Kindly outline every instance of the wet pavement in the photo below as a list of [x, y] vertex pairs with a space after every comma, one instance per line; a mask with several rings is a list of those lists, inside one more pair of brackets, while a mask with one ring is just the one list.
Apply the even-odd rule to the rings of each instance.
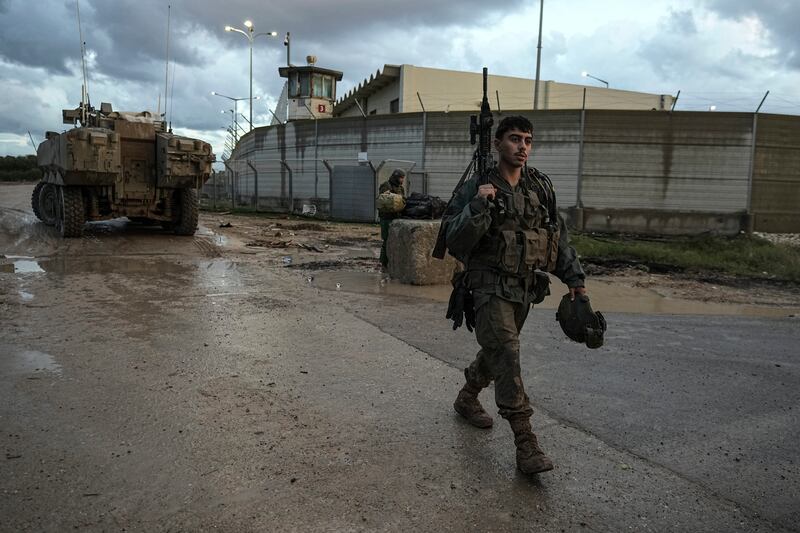
[[[487, 531], [798, 531], [800, 407], [800, 322], [788, 309], [721, 309], [660, 300], [651, 292], [599, 283], [589, 288], [611, 323], [606, 346], [593, 352], [565, 340], [553, 320], [552, 302], [534, 310], [522, 337], [523, 375], [536, 410], [533, 420], [543, 446], [556, 463], [554, 472], [531, 478], [516, 473], [511, 432], [500, 419], [493, 430], [479, 431], [460, 422], [450, 410], [464, 367], [475, 352], [474, 338], [463, 329], [453, 332], [443, 317], [447, 289], [400, 286], [374, 272], [314, 271], [287, 267], [319, 260], [320, 254], [248, 249], [214, 230], [213, 217], [204, 216], [205, 229], [190, 239], [119, 221], [92, 224], [83, 239], [62, 241], [32, 217], [23, 186], [0, 187], [0, 439], [0, 531], [112, 530]], [[375, 250], [346, 247], [328, 252], [357, 260]], [[496, 416], [490, 392], [483, 392], [484, 405]]]

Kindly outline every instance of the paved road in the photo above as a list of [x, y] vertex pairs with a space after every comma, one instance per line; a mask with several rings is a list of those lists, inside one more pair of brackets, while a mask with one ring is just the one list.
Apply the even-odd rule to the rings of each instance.
[[800, 480], [798, 469], [799, 408], [798, 319], [610, 314], [608, 346], [593, 352], [562, 340], [549, 310], [535, 310], [523, 336], [523, 366], [541, 441], [558, 466], [553, 472], [530, 479], [515, 472], [510, 430], [502, 423], [486, 432], [462, 424], [450, 411], [463, 367], [476, 350], [467, 331], [452, 332], [442, 318], [443, 304], [422, 299], [322, 290], [301, 272], [284, 269], [279, 254], [244, 254], [224, 248], [211, 232], [192, 238], [176, 237], [118, 223], [94, 227], [83, 239], [62, 242], [31, 216], [24, 187], [0, 187], [0, 253], [10, 257], [0, 260], [0, 390], [0, 530], [271, 530], [588, 531], [798, 531]]

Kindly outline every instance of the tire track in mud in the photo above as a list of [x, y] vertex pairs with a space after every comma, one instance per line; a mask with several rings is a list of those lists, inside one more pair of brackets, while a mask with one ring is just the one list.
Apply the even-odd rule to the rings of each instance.
[[214, 258], [218, 258], [222, 256], [220, 249], [212, 242], [208, 238], [195, 236], [193, 239], [193, 243], [200, 251], [205, 257]]

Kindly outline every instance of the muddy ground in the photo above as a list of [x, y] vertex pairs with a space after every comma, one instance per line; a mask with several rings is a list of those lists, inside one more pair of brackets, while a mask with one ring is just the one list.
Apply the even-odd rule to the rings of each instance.
[[[497, 415], [491, 388], [480, 397], [497, 424], [487, 432], [466, 426], [450, 408], [477, 345], [465, 328], [454, 331], [443, 317], [447, 287], [410, 288], [390, 281], [377, 269], [378, 227], [204, 213], [198, 235], [183, 238], [121, 220], [88, 225], [85, 237], [63, 241], [33, 217], [27, 200], [33, 185], [1, 185], [0, 190], [0, 508], [0, 531], [791, 531], [800, 523], [800, 354], [796, 299], [783, 306], [753, 305], [778, 288], [726, 289], [721, 303], [716, 284], [644, 273], [592, 278], [588, 287], [610, 324], [605, 347], [592, 351], [566, 340], [553, 319], [553, 299], [533, 310], [521, 337], [521, 371], [535, 411], [533, 426], [557, 467], [546, 475], [527, 477], [516, 472], [511, 431]], [[691, 299], [661, 296], [682, 289]]]
[[[380, 272], [380, 265], [376, 260], [381, 242], [378, 225], [338, 223], [305, 218], [274, 215], [253, 216], [224, 213], [204, 213], [203, 221], [206, 226], [227, 239], [226, 248], [235, 253], [246, 254], [258, 254], [264, 257], [291, 257], [293, 262], [285, 266], [306, 271], [356, 271], [374, 273]], [[745, 313], [748, 307], [761, 306], [789, 310], [800, 308], [800, 285], [778, 280], [744, 278], [706, 271], [686, 272], [664, 265], [599, 260], [595, 258], [584, 258], [583, 263], [591, 284], [598, 281], [601, 291], [623, 296], [612, 301], [609, 310], [636, 312], [644, 289], [655, 302], [662, 299], [685, 300], [682, 311], [676, 304], [673, 312], [704, 311], [704, 306], [693, 306], [690, 302], [706, 302], [719, 305], [728, 305]], [[623, 293], [630, 292], [631, 301], [626, 304]], [[447, 289], [438, 293], [439, 298], [447, 295]]]

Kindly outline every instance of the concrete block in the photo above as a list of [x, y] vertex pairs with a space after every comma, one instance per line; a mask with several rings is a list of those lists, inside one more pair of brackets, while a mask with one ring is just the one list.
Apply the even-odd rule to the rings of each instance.
[[396, 219], [391, 224], [387, 242], [388, 272], [391, 278], [396, 279], [403, 283], [418, 285], [446, 284], [450, 282], [453, 273], [461, 264], [449, 255], [442, 261], [431, 256], [440, 226], [440, 220], [426, 220]]

